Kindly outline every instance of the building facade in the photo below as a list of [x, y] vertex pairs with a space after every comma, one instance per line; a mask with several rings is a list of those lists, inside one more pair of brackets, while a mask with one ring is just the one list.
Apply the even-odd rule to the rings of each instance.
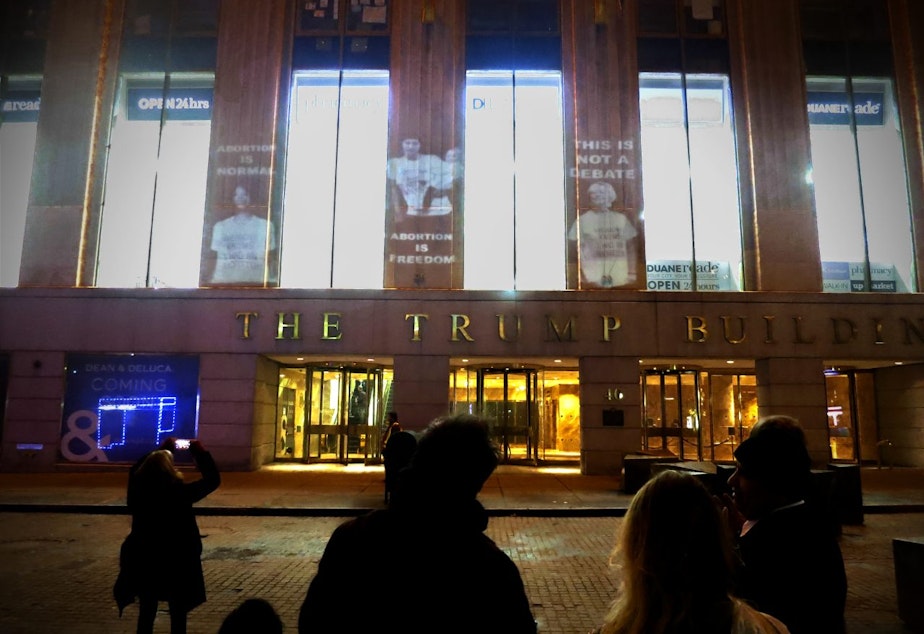
[[484, 413], [507, 463], [579, 462], [584, 474], [618, 473], [626, 455], [640, 452], [726, 462], [759, 416], [785, 412], [803, 422], [814, 461], [924, 466], [924, 304], [921, 300], [924, 196], [924, 8], [912, 0], [85, 0], [11, 0], [4, 4], [0, 146], [0, 389], [3, 393], [0, 469], [22, 471], [129, 462], [167, 436], [200, 437], [226, 469], [255, 469], [272, 462], [377, 462], [386, 411], [412, 430], [453, 411]]

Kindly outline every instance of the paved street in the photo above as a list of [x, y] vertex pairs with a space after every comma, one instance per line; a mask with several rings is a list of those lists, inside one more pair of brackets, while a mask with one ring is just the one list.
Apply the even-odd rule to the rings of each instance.
[[[110, 590], [117, 571], [118, 546], [130, 527], [127, 515], [113, 515], [12, 512], [0, 514], [0, 630], [6, 634], [133, 632], [138, 607], [130, 606], [120, 621]], [[331, 530], [342, 520], [334, 517], [249, 517], [216, 515], [199, 517], [200, 527], [205, 536], [204, 565], [209, 601], [190, 614], [190, 633], [216, 633], [225, 614], [247, 597], [268, 598], [281, 614], [288, 632], [295, 632], [299, 604]], [[490, 519], [489, 533], [521, 569], [541, 632], [584, 633], [597, 624], [616, 588], [618, 574], [606, 564], [619, 519], [610, 517], [537, 517], [505, 516]], [[849, 581], [848, 618], [850, 634], [906, 634], [897, 616], [891, 548], [891, 537], [924, 536], [924, 514], [866, 514], [864, 526], [845, 526], [842, 541]], [[168, 632], [169, 615], [160, 613], [155, 632]], [[368, 565], [374, 566], [379, 544], [369, 544]], [[356, 597], [357, 610], [362, 608], [362, 597]]]

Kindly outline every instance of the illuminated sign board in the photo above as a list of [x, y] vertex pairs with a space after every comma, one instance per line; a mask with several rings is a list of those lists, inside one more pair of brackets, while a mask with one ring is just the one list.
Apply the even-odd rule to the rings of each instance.
[[[850, 108], [850, 101], [847, 92], [809, 91], [807, 106], [810, 124], [827, 125], [849, 125], [851, 121]], [[883, 93], [869, 92], [854, 92], [853, 96], [853, 111], [856, 125], [883, 125], [884, 119], [884, 99]]]
[[870, 273], [868, 281], [865, 274], [866, 268], [864, 264], [859, 262], [822, 262], [824, 292], [909, 292], [892, 264], [870, 263]]
[[17, 90], [8, 92], [0, 101], [0, 111], [3, 123], [18, 122], [37, 122], [40, 109], [41, 99], [39, 90]]
[[67, 383], [60, 450], [63, 459], [73, 462], [132, 462], [147, 452], [158, 447], [167, 437], [195, 438], [197, 434], [199, 359], [192, 356], [123, 355], [69, 355], [67, 365]]
[[128, 88], [127, 93], [127, 115], [129, 120], [160, 121], [165, 103], [166, 103], [167, 119], [172, 120], [210, 120], [213, 106], [213, 88], [172, 88], [165, 90], [161, 88]]

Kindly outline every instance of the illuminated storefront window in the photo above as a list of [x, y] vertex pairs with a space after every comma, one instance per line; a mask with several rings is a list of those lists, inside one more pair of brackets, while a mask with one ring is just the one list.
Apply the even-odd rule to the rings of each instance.
[[814, 188], [825, 292], [906, 292], [914, 290], [914, 256], [911, 238], [911, 217], [902, 140], [891, 81], [887, 79], [855, 79], [811, 77], [807, 80]]
[[736, 147], [729, 76], [730, 68], [724, 0], [701, 2], [685, 0], [640, 0], [638, 49], [640, 80], [641, 144], [647, 289], [657, 291], [698, 290], [732, 291], [742, 289], [742, 240]]
[[198, 287], [212, 112], [217, 36], [218, 0], [129, 0], [126, 4], [119, 64], [119, 82], [110, 129], [97, 260], [96, 285], [103, 287]]
[[566, 228], [565, 224], [563, 126], [561, 107], [561, 72], [519, 71], [469, 71], [467, 75], [465, 151], [465, 261], [464, 284], [466, 289], [527, 290], [557, 290], [565, 288]]
[[122, 80], [111, 133], [96, 285], [104, 287], [198, 287], [213, 92], [211, 76], [172, 75], [167, 89], [164, 77], [125, 76]]
[[[149, 451], [158, 448], [166, 438], [193, 439], [197, 437], [198, 423], [198, 385], [199, 357], [181, 356], [128, 355], [77, 355], [69, 355], [67, 362], [67, 384], [61, 433], [60, 453], [63, 460], [70, 462], [132, 462]], [[176, 456], [178, 461], [190, 461], [180, 450]]]
[[649, 290], [741, 290], [741, 233], [735, 141], [728, 76], [719, 75], [684, 75], [677, 73], [642, 73], [640, 79], [641, 139], [647, 268], [647, 286]]
[[562, 101], [560, 8], [558, 0], [470, 0], [467, 4], [465, 60], [466, 70], [464, 156], [464, 289], [515, 290], [557, 290], [566, 288], [567, 239]]
[[40, 103], [40, 77], [12, 77], [4, 81], [0, 101], [2, 116], [0, 120], [0, 287], [16, 287], [18, 283], [35, 147]]
[[290, 288], [382, 288], [384, 263], [382, 256], [384, 240], [388, 113], [388, 71], [358, 71], [318, 70], [295, 72], [291, 96], [285, 179], [285, 207], [281, 261], [282, 286]]
[[876, 0], [855, 0], [849, 3], [827, 0], [800, 0], [800, 13], [806, 76], [807, 107], [811, 138], [812, 170], [806, 177], [813, 183], [825, 292], [905, 292], [916, 291], [907, 174], [893, 81], [893, 57], [887, 4]]
[[0, 287], [14, 287], [18, 285], [36, 138], [48, 22], [51, 0], [23, 0], [5, 3], [0, 10]]

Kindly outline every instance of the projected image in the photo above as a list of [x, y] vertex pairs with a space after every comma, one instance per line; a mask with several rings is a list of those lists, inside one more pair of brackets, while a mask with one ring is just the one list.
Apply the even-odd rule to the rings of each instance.
[[[197, 438], [198, 386], [198, 358], [179, 356], [168, 357], [145, 355], [72, 355], [68, 358], [67, 387], [60, 449], [63, 459], [73, 462], [131, 462], [160, 445], [166, 437]], [[177, 460], [182, 461], [187, 457], [176, 455]]]

